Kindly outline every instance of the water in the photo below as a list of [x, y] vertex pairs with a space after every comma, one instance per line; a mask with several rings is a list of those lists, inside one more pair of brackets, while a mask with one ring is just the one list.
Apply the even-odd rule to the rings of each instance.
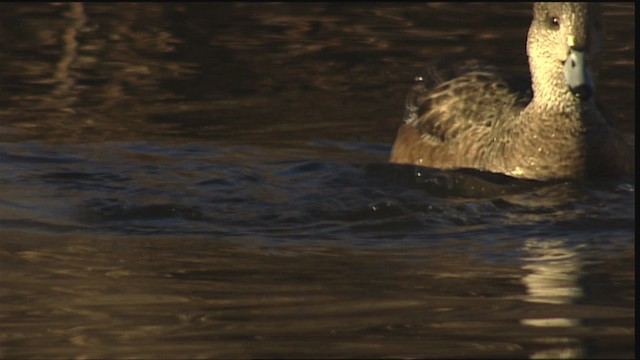
[[[530, 17], [529, 4], [141, 4], [21, 4], [1, 5], [0, 186], [0, 358], [262, 358], [393, 357], [590, 358], [635, 356], [635, 180], [537, 183], [469, 170], [443, 171], [388, 164], [389, 149], [403, 113], [404, 95], [426, 61], [432, 57], [477, 58], [514, 70], [527, 70], [524, 41]], [[599, 96], [619, 117], [619, 127], [632, 136], [635, 122], [635, 5], [606, 5], [609, 51], [600, 78]]]

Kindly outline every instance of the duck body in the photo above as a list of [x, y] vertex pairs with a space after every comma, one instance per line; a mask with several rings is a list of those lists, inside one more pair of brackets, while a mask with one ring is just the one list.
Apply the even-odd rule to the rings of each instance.
[[527, 49], [531, 72], [531, 78], [502, 73], [495, 68], [474, 64], [468, 65], [449, 73], [432, 68], [412, 89], [407, 97], [405, 120], [400, 128], [391, 153], [391, 161], [445, 169], [472, 168], [501, 173], [520, 178], [537, 179], [604, 177], [634, 174], [634, 152], [613, 126], [593, 97], [595, 76], [601, 59], [603, 36], [601, 29], [601, 13], [599, 7], [592, 4], [566, 3], [543, 3], [534, 5], [534, 17], [528, 34]]

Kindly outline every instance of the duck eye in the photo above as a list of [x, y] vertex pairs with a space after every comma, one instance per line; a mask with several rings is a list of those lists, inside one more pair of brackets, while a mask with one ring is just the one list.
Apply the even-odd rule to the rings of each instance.
[[555, 16], [551, 16], [549, 19], [549, 27], [552, 29], [559, 29], [560, 25], [560, 21], [558, 17]]

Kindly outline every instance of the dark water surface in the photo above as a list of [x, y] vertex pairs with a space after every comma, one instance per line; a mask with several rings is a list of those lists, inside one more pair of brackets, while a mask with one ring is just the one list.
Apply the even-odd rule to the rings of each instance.
[[[386, 163], [403, 110], [405, 93], [426, 62], [436, 57], [477, 58], [513, 70], [526, 70], [525, 38], [530, 19], [530, 4], [146, 4], [0, 4], [0, 271], [0, 358], [347, 358], [380, 357], [591, 358], [635, 356], [635, 180], [536, 183], [468, 170], [447, 172]], [[618, 116], [619, 125], [631, 138], [635, 127], [635, 8], [633, 3], [606, 6], [608, 53], [600, 77], [599, 96]]]

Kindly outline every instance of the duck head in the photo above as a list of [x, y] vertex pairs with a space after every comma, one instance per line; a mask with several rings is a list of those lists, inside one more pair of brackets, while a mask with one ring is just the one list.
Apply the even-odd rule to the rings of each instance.
[[602, 16], [599, 4], [591, 3], [545, 3], [534, 3], [534, 17], [529, 32], [527, 43], [527, 50], [532, 76], [534, 95], [545, 96], [549, 102], [569, 95], [582, 101], [586, 101], [591, 98], [595, 90], [594, 82], [602, 56], [604, 36], [602, 26]]

